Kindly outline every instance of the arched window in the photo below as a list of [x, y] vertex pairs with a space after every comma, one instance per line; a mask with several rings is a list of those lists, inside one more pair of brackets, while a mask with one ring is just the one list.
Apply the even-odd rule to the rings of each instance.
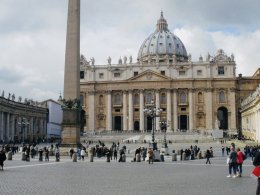
[[199, 92], [198, 95], [198, 103], [203, 103], [203, 96], [202, 92]]
[[116, 105], [120, 105], [121, 103], [121, 98], [120, 94], [116, 94], [115, 97], [115, 103]]
[[103, 99], [103, 95], [100, 95], [99, 98], [99, 105], [103, 105], [104, 104]]
[[163, 93], [161, 95], [161, 104], [166, 104], [166, 95], [167, 94]]
[[146, 96], [146, 103], [149, 104], [152, 102], [153, 98], [152, 93], [148, 93]]
[[224, 91], [221, 91], [219, 94], [219, 101], [220, 103], [224, 103], [225, 101], [225, 95]]
[[138, 105], [139, 103], [139, 94], [134, 94], [134, 105]]
[[183, 92], [181, 92], [180, 95], [180, 103], [186, 103], [187, 102], [187, 98], [185, 93]]

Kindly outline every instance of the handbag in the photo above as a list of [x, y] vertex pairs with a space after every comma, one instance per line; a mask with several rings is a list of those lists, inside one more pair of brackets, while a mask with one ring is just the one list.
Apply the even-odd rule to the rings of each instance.
[[226, 163], [229, 164], [231, 163], [231, 160], [228, 156], [227, 159]]
[[256, 177], [259, 178], [260, 174], [260, 167], [258, 166], [257, 166], [252, 170], [251, 175]]

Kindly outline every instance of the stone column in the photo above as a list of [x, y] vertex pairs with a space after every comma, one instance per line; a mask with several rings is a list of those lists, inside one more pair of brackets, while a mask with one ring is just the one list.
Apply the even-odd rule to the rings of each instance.
[[[67, 29], [66, 40], [65, 62], [64, 77], [64, 98], [67, 102], [69, 100], [78, 101], [80, 97], [80, 0], [69, 0], [68, 7]], [[63, 109], [62, 138], [62, 144], [66, 146], [70, 145], [73, 146], [80, 143], [80, 128], [79, 109], [72, 109], [68, 107]], [[93, 131], [95, 127], [93, 121], [89, 120], [89, 124]], [[95, 120], [95, 113], [90, 113], [90, 118]], [[89, 108], [93, 108], [94, 106], [93, 104], [89, 104]], [[89, 97], [91, 102], [93, 97]]]
[[108, 131], [112, 131], [112, 102], [111, 91], [108, 91], [107, 94], [107, 109], [106, 124], [106, 128]]
[[129, 98], [128, 96], [129, 100], [129, 109], [128, 107], [129, 111], [129, 116], [128, 120], [129, 124], [128, 130], [132, 131], [134, 130], [133, 123], [133, 92], [131, 89], [128, 94], [129, 94]]
[[64, 99], [66, 100], [73, 99], [71, 100], [77, 99], [79, 98], [80, 92], [79, 80], [80, 76], [79, 77], [80, 71], [80, 0], [69, 0], [68, 9], [67, 27], [66, 46], [65, 60], [64, 83]]
[[193, 126], [193, 115], [194, 117], [193, 108], [193, 91], [191, 88], [189, 91], [189, 130], [192, 131], [194, 127]]
[[172, 126], [171, 111], [172, 113], [171, 109], [172, 111], [171, 106], [171, 91], [169, 88], [167, 91], [167, 131], [171, 131], [172, 130]]
[[174, 122], [173, 120], [174, 124], [174, 131], [177, 131], [178, 127], [178, 120], [177, 107], [178, 109], [177, 104], [177, 91], [178, 90], [174, 89], [173, 94], [173, 114]]
[[[157, 111], [160, 107], [160, 95], [159, 90], [156, 90], [155, 94], [156, 96], [156, 100], [155, 104]], [[160, 122], [159, 124], [160, 120], [160, 116], [158, 116], [155, 118], [156, 124], [155, 130], [157, 131], [160, 131]]]
[[3, 112], [0, 112], [0, 140], [3, 140], [4, 132], [4, 128], [3, 124], [4, 114]]
[[235, 89], [233, 88], [231, 89], [230, 90], [230, 102], [229, 100], [231, 114], [231, 118], [230, 123], [231, 121], [230, 128], [231, 130], [235, 130], [237, 129], [236, 126], [236, 104], [235, 93]]
[[211, 88], [207, 88], [206, 91], [206, 96], [205, 100], [206, 108], [206, 129], [208, 130], [212, 130], [213, 128], [212, 120], [213, 116], [212, 105], [212, 90]]
[[11, 127], [10, 136], [12, 141], [14, 141], [14, 136], [15, 130], [14, 132], [15, 126], [15, 118], [13, 114], [11, 116]]
[[7, 113], [7, 117], [6, 130], [6, 141], [9, 141], [10, 135], [10, 113]]
[[143, 113], [144, 107], [144, 96], [143, 92], [144, 94], [143, 90], [140, 90], [140, 131], [143, 132], [144, 130], [144, 111]]
[[96, 122], [95, 113], [96, 110], [95, 105], [95, 93], [94, 91], [90, 91], [88, 95], [88, 117], [89, 115], [88, 120], [88, 126], [89, 131], [95, 131], [95, 120]]
[[123, 91], [123, 131], [126, 131], [128, 129], [127, 126], [127, 118], [128, 120], [127, 113], [127, 92], [125, 91]]

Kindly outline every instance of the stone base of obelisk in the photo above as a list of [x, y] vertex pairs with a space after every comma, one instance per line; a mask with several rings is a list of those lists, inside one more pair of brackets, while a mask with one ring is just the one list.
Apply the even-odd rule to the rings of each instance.
[[71, 148], [74, 149], [75, 153], [77, 151], [76, 149], [81, 146], [80, 139], [79, 130], [79, 126], [67, 125], [63, 125], [62, 136], [62, 143], [60, 145], [60, 155], [64, 156], [65, 155], [69, 155], [69, 152]]
[[61, 155], [67, 155], [70, 149], [72, 148], [75, 150], [76, 148], [81, 146], [80, 139], [80, 126], [79, 121], [80, 116], [79, 115], [79, 111], [76, 109], [63, 109], [63, 120], [61, 138], [62, 136], [62, 141], [60, 147], [60, 151]]

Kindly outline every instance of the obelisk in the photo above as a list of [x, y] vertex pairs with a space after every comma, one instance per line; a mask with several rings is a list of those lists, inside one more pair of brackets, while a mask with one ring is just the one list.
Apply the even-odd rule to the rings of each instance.
[[[68, 5], [67, 31], [66, 40], [65, 64], [64, 79], [64, 101], [65, 103], [63, 109], [62, 137], [62, 145], [74, 145], [79, 144], [80, 140], [79, 134], [80, 128], [80, 108], [76, 106], [76, 102], [79, 102], [80, 92], [80, 31], [80, 0], [69, 0]], [[67, 103], [70, 102], [70, 104]]]

